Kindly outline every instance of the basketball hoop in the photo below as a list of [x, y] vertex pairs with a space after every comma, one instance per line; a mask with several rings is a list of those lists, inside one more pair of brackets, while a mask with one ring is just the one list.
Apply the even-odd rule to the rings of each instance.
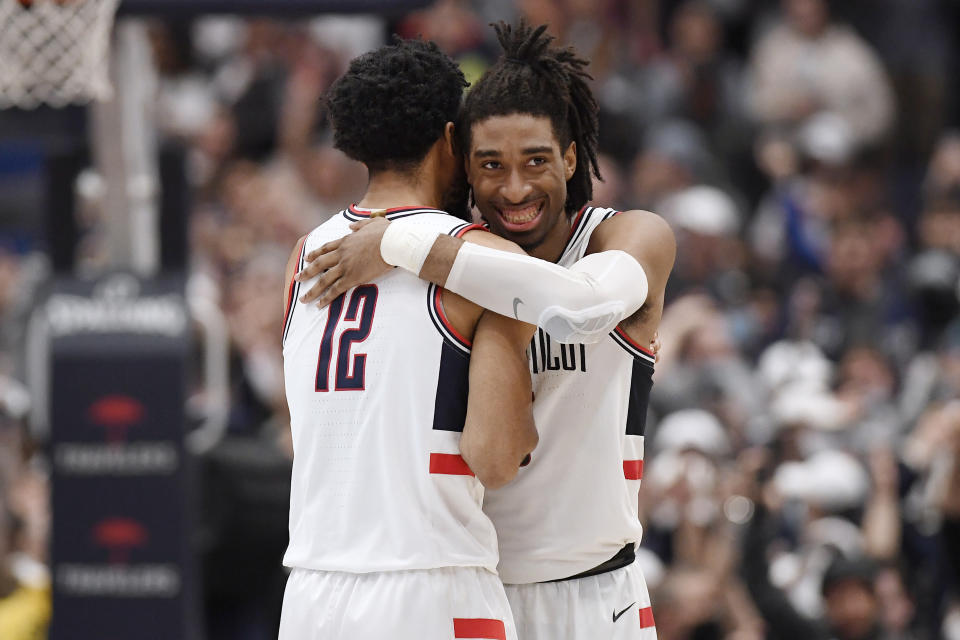
[[113, 19], [119, 0], [0, 0], [0, 108], [12, 107], [34, 108], [43, 103], [56, 107], [110, 98], [111, 94], [107, 56]]

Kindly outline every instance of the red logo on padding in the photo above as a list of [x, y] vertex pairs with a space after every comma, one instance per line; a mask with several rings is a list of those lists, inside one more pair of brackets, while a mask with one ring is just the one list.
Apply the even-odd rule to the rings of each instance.
[[92, 533], [94, 540], [99, 546], [106, 547], [109, 551], [111, 563], [126, 563], [131, 549], [145, 545], [149, 538], [148, 530], [137, 521], [127, 518], [116, 517], [100, 521], [94, 528]]
[[88, 416], [91, 421], [104, 427], [107, 431], [107, 441], [112, 442], [122, 442], [125, 438], [127, 429], [142, 420], [145, 414], [144, 405], [136, 399], [125, 395], [114, 394], [102, 397], [91, 405], [88, 410]]

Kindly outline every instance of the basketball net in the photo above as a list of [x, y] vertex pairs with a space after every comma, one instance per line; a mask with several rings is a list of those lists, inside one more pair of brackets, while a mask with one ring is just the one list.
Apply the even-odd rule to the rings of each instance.
[[108, 99], [111, 93], [107, 60], [113, 19], [119, 0], [0, 0], [0, 107], [34, 108], [43, 103], [56, 107], [77, 103]]

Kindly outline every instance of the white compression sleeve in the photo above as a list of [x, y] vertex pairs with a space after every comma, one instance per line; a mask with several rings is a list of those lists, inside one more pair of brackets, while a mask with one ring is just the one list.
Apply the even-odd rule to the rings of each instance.
[[586, 256], [568, 269], [533, 257], [501, 251], [467, 242], [461, 246], [444, 287], [479, 305], [506, 316], [540, 326], [559, 342], [597, 342], [615, 328], [617, 324], [642, 306], [648, 292], [647, 277], [641, 265], [628, 253], [617, 250], [604, 251]]

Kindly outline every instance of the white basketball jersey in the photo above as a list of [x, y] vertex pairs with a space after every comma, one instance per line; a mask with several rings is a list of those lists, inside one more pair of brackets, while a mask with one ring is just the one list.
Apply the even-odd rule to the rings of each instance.
[[[398, 268], [376, 282], [351, 289], [322, 310], [296, 301], [302, 285], [291, 283], [283, 346], [286, 393], [290, 410], [294, 453], [289, 526], [290, 542], [283, 561], [289, 567], [357, 573], [464, 566], [482, 567], [495, 572], [497, 560], [496, 533], [481, 509], [483, 488], [460, 456], [459, 443], [466, 413], [470, 343], [454, 330], [444, 317], [440, 289]], [[435, 209], [388, 209], [387, 217], [457, 236], [474, 227]], [[304, 254], [350, 232], [348, 224], [367, 215], [353, 206], [309, 233], [300, 252], [302, 265]]]
[[[643, 466], [645, 417], [652, 380], [654, 357], [636, 344], [619, 328], [597, 344], [559, 344], [539, 329], [529, 349], [534, 395], [534, 415], [540, 438], [529, 465], [521, 469], [516, 479], [505, 487], [485, 494], [484, 509], [496, 526], [500, 548], [500, 576], [505, 583], [518, 584], [563, 579], [588, 570], [610, 559], [628, 543], [639, 542], [643, 531], [638, 518], [638, 493]], [[585, 207], [575, 220], [568, 243], [558, 263], [567, 267], [583, 257], [595, 227], [618, 213], [612, 209]]]

